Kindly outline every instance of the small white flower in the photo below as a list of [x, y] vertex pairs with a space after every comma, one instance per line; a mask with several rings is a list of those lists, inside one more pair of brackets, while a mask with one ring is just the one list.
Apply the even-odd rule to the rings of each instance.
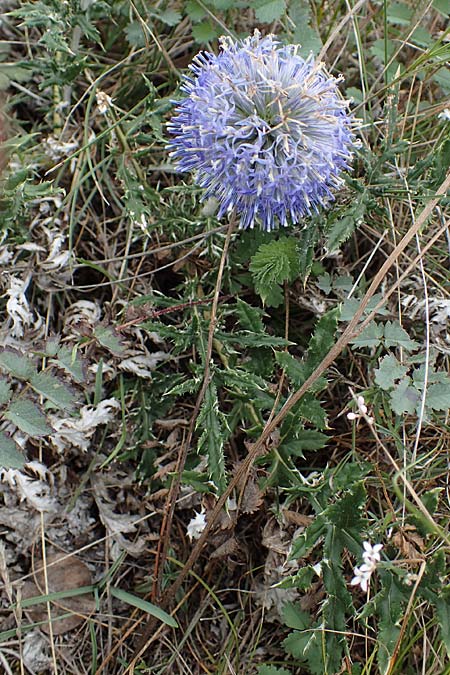
[[368, 584], [373, 570], [371, 570], [368, 566], [363, 564], [359, 567], [354, 567], [354, 572], [355, 576], [353, 578], [350, 583], [352, 586], [359, 585], [364, 592], [367, 592], [368, 588]]
[[203, 507], [199, 513], [196, 512], [195, 518], [191, 519], [187, 527], [187, 535], [192, 543], [192, 539], [199, 539], [206, 526], [206, 519]]
[[382, 544], [375, 544], [373, 547], [369, 542], [365, 541], [363, 543], [364, 550], [362, 555], [364, 562], [368, 565], [372, 564], [375, 566], [381, 559], [380, 551], [382, 550], [383, 546]]
[[362, 557], [364, 561], [362, 565], [354, 568], [354, 576], [350, 583], [352, 585], [359, 585], [364, 592], [367, 592], [371, 576], [376, 569], [378, 563], [381, 559], [380, 551], [382, 550], [383, 546], [382, 544], [371, 545], [369, 541], [363, 541], [363, 549]]
[[368, 415], [368, 408], [362, 395], [359, 395], [356, 399], [357, 406], [358, 408], [357, 412], [351, 412], [347, 413], [347, 420], [353, 421], [365, 417], [367, 422], [370, 424], [373, 423], [373, 418]]
[[365, 404], [365, 400], [363, 396], [358, 396], [357, 399], [357, 403], [360, 413], [365, 414], [367, 413], [368, 409], [366, 405]]
[[437, 115], [438, 119], [442, 119], [448, 121], [450, 121], [450, 108], [447, 108]]

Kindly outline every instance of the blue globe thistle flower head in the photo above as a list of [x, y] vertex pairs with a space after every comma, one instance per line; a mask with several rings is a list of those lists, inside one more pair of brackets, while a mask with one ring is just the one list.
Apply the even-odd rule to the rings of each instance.
[[203, 199], [214, 197], [219, 203], [218, 218], [233, 210], [240, 216], [240, 228], [253, 228], [257, 222], [266, 231], [300, 221], [333, 198], [333, 191], [342, 184], [341, 171], [348, 169], [354, 145], [353, 119], [338, 88], [338, 79], [330, 76], [312, 56], [305, 59], [298, 54], [298, 45], [283, 45], [272, 35], [263, 37], [256, 30], [254, 35], [242, 41], [221, 37], [221, 50], [218, 55], [204, 51], [196, 56], [180, 88], [186, 96], [176, 103], [175, 113], [168, 125], [169, 132], [173, 137], [168, 147], [179, 171], [194, 172], [196, 183], [205, 189]]

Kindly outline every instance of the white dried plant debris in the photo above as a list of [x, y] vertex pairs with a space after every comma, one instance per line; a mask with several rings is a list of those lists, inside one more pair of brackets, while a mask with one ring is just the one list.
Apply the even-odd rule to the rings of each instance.
[[6, 312], [9, 318], [13, 322], [10, 331], [13, 337], [22, 337], [24, 333], [24, 328], [31, 326], [33, 322], [33, 314], [30, 309], [28, 301], [26, 297], [26, 291], [31, 279], [31, 274], [24, 279], [11, 275], [9, 278], [9, 286], [6, 290], [5, 294], [8, 298], [6, 305]]
[[136, 534], [137, 521], [140, 520], [139, 516], [129, 514], [117, 513], [114, 509], [115, 503], [109, 498], [107, 487], [98, 475], [93, 483], [93, 495], [99, 511], [100, 519], [106, 529], [107, 535], [113, 539], [116, 544], [116, 548], [126, 551], [132, 555], [137, 555], [143, 551], [145, 547], [145, 540], [142, 538], [138, 540], [131, 541], [124, 536], [126, 534]]
[[42, 143], [45, 154], [52, 160], [56, 162], [60, 160], [68, 157], [78, 149], [79, 145], [78, 140], [67, 141], [63, 141], [50, 134]]
[[[90, 534], [97, 521], [92, 515], [92, 509], [93, 501], [90, 495], [81, 495], [77, 499], [74, 505], [69, 510], [65, 510], [64, 513], [58, 514], [58, 518], [52, 523], [47, 524], [46, 530], [52, 542], [55, 546], [59, 546], [63, 549], [68, 549], [74, 546], [75, 541], [77, 546], [83, 545], [90, 541]], [[64, 490], [63, 484], [58, 484], [58, 493], [61, 501]], [[71, 499], [71, 495], [66, 494], [66, 499], [68, 503]]]
[[[32, 203], [39, 205], [39, 210], [43, 216], [49, 215], [53, 213], [53, 211], [60, 209], [62, 205], [62, 199], [60, 195], [56, 194], [57, 195], [47, 196], [41, 199], [36, 200]], [[52, 222], [52, 218], [50, 218], [48, 222]], [[58, 218], [57, 222], [60, 222]]]
[[262, 537], [262, 543], [268, 550], [264, 568], [264, 584], [260, 586], [256, 593], [257, 602], [267, 610], [271, 610], [272, 615], [269, 619], [275, 620], [281, 617], [283, 607], [286, 603], [291, 602], [298, 598], [298, 590], [294, 588], [286, 588], [280, 587], [281, 583], [296, 572], [299, 567], [298, 561], [290, 558], [292, 543], [292, 538], [273, 516], [267, 522], [264, 527]]
[[429, 297], [428, 301], [423, 298], [419, 298], [414, 294], [407, 294], [402, 299], [403, 314], [413, 321], [419, 317], [422, 319], [426, 319], [427, 306], [431, 321], [444, 329], [450, 316], [450, 299], [441, 297]]
[[84, 496], [80, 496], [76, 501], [72, 509], [65, 514], [65, 521], [71, 536], [74, 537], [85, 535], [96, 521], [94, 517], [91, 514], [92, 500]]
[[429, 319], [431, 328], [431, 343], [447, 354], [450, 347], [450, 334], [449, 330], [450, 312], [450, 299], [442, 297], [429, 297], [428, 301], [423, 298], [419, 298], [413, 293], [404, 296], [402, 300], [403, 315], [412, 321], [416, 321], [418, 317], [423, 321]]
[[288, 577], [282, 567], [278, 566], [272, 568], [269, 575], [267, 575], [268, 566], [275, 563], [273, 554], [269, 553], [265, 568], [265, 583], [257, 588], [255, 595], [256, 602], [268, 612], [266, 616], [267, 620], [278, 620], [282, 617], [283, 607], [288, 603], [295, 602], [299, 596], [299, 591], [295, 588], [284, 588], [278, 585]]
[[0, 265], [7, 265], [13, 257], [14, 254], [10, 251], [8, 245], [4, 245], [6, 246], [0, 246]]
[[16, 251], [23, 251], [31, 253], [45, 252], [45, 247], [41, 245], [34, 242], [25, 242], [25, 243], [18, 245], [15, 247]]
[[439, 298], [431, 301], [431, 321], [443, 330], [447, 328], [448, 322], [450, 319], [450, 299]]
[[36, 460], [32, 460], [25, 464], [25, 468], [32, 472], [42, 481], [49, 481], [53, 486], [54, 482], [53, 476], [46, 466], [40, 462]]
[[[2, 535], [6, 541], [12, 545], [7, 547], [7, 559], [11, 566], [17, 563], [19, 556], [26, 556], [34, 545], [36, 540], [36, 536], [41, 526], [41, 516], [37, 511], [30, 509], [26, 503], [17, 506], [18, 499], [15, 491], [14, 493], [6, 486], [1, 486], [2, 496], [5, 502], [4, 506], [0, 507], [0, 524], [3, 530]], [[46, 511], [43, 516], [47, 526], [49, 521], [54, 517], [54, 513], [50, 514]]]
[[49, 653], [49, 648], [47, 640], [39, 630], [33, 630], [25, 634], [23, 641], [22, 653], [23, 663], [28, 670], [32, 673], [41, 672], [50, 668], [51, 664]]
[[20, 502], [26, 501], [31, 506], [39, 512], [56, 512], [58, 509], [58, 502], [51, 495], [51, 490], [50, 486], [46, 481], [39, 479], [35, 479], [27, 475], [23, 471], [16, 469], [0, 469], [0, 477], [3, 482], [8, 484], [11, 490], [16, 492]]
[[88, 324], [92, 326], [100, 321], [101, 313], [100, 305], [95, 302], [84, 300], [80, 300], [67, 307], [64, 316], [64, 326], [65, 332], [71, 332], [74, 327], [80, 324]]
[[156, 345], [163, 345], [165, 340], [161, 338], [158, 333], [151, 331], [146, 331], [145, 333], [138, 326], [132, 326], [127, 329], [127, 333], [131, 335], [133, 340], [133, 344], [140, 344], [144, 349], [144, 345], [149, 339]]
[[29, 439], [29, 436], [14, 426], [16, 425], [12, 423], [5, 426], [4, 428], [17, 444], [24, 452], [27, 443]]
[[106, 424], [112, 421], [116, 416], [117, 411], [120, 409], [120, 403], [114, 399], [105, 399], [96, 406], [83, 406], [80, 411], [80, 417], [59, 418], [54, 415], [50, 415], [50, 420], [55, 432], [51, 437], [51, 441], [56, 448], [61, 452], [71, 446], [77, 447], [84, 451], [88, 450], [90, 444], [90, 440], [98, 426]]
[[119, 367], [120, 369], [134, 374], [139, 377], [146, 378], [152, 378], [152, 371], [156, 368], [157, 364], [170, 358], [170, 355], [162, 351], [144, 354], [135, 354], [127, 358], [120, 362]]
[[42, 263], [43, 268], [48, 271], [54, 271], [66, 268], [72, 257], [72, 253], [67, 248], [63, 248], [66, 240], [66, 236], [60, 232], [46, 228], [43, 228], [48, 239], [49, 251], [47, 258]]
[[[39, 199], [33, 200], [32, 203], [38, 210], [30, 225], [30, 231], [35, 232], [35, 231], [48, 225], [52, 229], [57, 229], [62, 227], [62, 217], [59, 217], [59, 212], [62, 206], [62, 194], [64, 194], [63, 189], [60, 193], [49, 196]], [[35, 238], [41, 238], [42, 236], [40, 232], [35, 234]], [[46, 246], [41, 246], [38, 250], [46, 251]], [[44, 231], [44, 235], [46, 235], [45, 230]]]
[[113, 99], [109, 95], [102, 91], [98, 91], [96, 94], [97, 108], [98, 111], [101, 115], [105, 115], [113, 106]]
[[9, 571], [8, 567], [7, 550], [6, 546], [2, 540], [0, 540], [0, 576], [3, 582], [3, 586], [6, 594], [10, 603], [14, 602], [13, 601], [13, 589], [12, 585]]
[[88, 371], [95, 375], [98, 371], [101, 366], [101, 371], [103, 380], [111, 380], [117, 376], [117, 369], [110, 363], [103, 362], [101, 365], [97, 363], [88, 366]]

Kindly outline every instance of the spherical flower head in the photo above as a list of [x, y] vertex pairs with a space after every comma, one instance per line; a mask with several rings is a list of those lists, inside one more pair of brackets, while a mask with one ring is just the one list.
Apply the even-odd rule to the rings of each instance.
[[185, 97], [176, 103], [176, 111], [167, 128], [173, 136], [169, 148], [179, 171], [194, 171], [197, 184], [205, 189], [203, 199], [215, 198], [219, 204], [218, 218], [233, 210], [239, 215], [241, 228], [253, 228], [257, 222], [266, 231], [300, 221], [333, 198], [333, 191], [342, 184], [341, 171], [348, 169], [354, 144], [353, 119], [338, 89], [338, 80], [327, 73], [311, 56], [305, 59], [298, 54], [298, 45], [281, 45], [272, 34], [263, 38], [256, 30], [254, 35], [242, 41], [234, 41], [228, 38], [221, 38], [221, 52], [217, 55], [207, 52], [200, 53], [193, 61], [181, 87]]

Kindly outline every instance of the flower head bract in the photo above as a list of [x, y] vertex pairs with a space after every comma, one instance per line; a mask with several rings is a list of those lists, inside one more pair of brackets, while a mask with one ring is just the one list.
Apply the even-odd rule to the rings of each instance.
[[203, 199], [215, 198], [219, 205], [218, 218], [233, 210], [239, 215], [241, 228], [253, 228], [257, 222], [266, 231], [292, 223], [315, 211], [333, 197], [333, 191], [342, 184], [341, 172], [348, 168], [354, 144], [353, 119], [338, 89], [338, 80], [327, 73], [322, 64], [300, 56], [296, 45], [283, 45], [272, 35], [263, 37], [257, 32], [242, 42], [223, 37], [219, 54], [204, 52], [196, 56], [181, 86], [184, 96], [176, 105], [175, 113], [167, 127], [173, 137], [169, 146], [179, 171], [195, 172], [196, 183], [205, 190]]

